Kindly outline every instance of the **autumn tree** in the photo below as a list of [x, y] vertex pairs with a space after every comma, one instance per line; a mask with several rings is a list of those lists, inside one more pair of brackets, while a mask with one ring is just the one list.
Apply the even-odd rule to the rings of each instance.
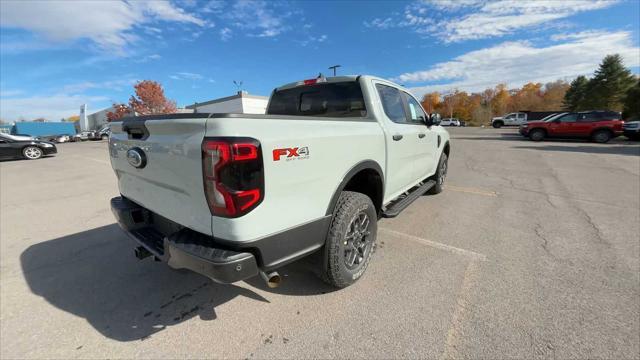
[[130, 97], [129, 106], [135, 113], [141, 115], [163, 114], [176, 113], [176, 105], [175, 101], [167, 99], [164, 94], [164, 90], [160, 84], [154, 81], [148, 80], [138, 82], [134, 87], [136, 95]]
[[518, 89], [512, 97], [509, 102], [513, 111], [534, 111], [540, 108], [542, 103], [542, 84], [529, 82], [520, 89]]
[[544, 93], [542, 96], [542, 101], [541, 106], [539, 110], [544, 111], [554, 111], [562, 109], [564, 96], [568, 89], [569, 88], [569, 84], [562, 80], [557, 80], [557, 81], [545, 84], [545, 88]]
[[491, 105], [492, 113], [496, 115], [501, 115], [507, 112], [508, 107], [510, 103], [511, 98], [508, 90], [506, 84], [498, 84], [495, 89], [494, 95], [491, 100]]
[[109, 111], [107, 114], [107, 121], [111, 122], [112, 121], [116, 121], [133, 112], [131, 110], [127, 105], [123, 104], [113, 104], [114, 111]]
[[421, 103], [425, 111], [430, 114], [436, 111], [436, 109], [439, 105], [441, 101], [439, 92], [431, 92], [433, 93], [428, 93], [423, 96]]
[[134, 85], [135, 95], [130, 97], [128, 105], [120, 103], [113, 103], [114, 111], [106, 113], [108, 121], [114, 121], [131, 114], [138, 115], [171, 114], [176, 112], [176, 106], [175, 101], [166, 98], [162, 86], [157, 82], [149, 80], [143, 80]]

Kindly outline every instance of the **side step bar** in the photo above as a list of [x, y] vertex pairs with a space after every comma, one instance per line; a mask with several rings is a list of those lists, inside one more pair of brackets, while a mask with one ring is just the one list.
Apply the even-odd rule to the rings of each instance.
[[434, 180], [429, 180], [424, 183], [410, 192], [409, 194], [402, 198], [391, 203], [391, 205], [382, 213], [382, 217], [388, 218], [392, 218], [398, 215], [413, 202], [437, 184]]

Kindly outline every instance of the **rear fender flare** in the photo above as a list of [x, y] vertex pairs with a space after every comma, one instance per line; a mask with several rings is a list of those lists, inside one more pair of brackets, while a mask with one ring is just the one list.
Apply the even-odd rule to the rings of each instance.
[[[372, 160], [366, 160], [357, 164], [350, 169], [343, 177], [333, 194], [330, 201], [326, 211], [324, 215], [332, 215], [333, 213], [339, 197], [341, 193], [352, 178], [358, 173], [363, 170], [370, 169], [376, 171], [382, 180], [382, 198], [384, 195], [384, 178], [382, 169], [378, 163]], [[380, 208], [382, 204], [373, 204]]]

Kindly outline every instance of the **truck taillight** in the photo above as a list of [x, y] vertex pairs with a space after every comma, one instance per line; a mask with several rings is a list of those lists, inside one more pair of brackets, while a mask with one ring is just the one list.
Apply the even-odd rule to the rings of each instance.
[[221, 137], [219, 138], [205, 138], [202, 145], [203, 179], [206, 199], [212, 215], [231, 218], [241, 216], [253, 210], [262, 200], [264, 196], [264, 183], [263, 164], [260, 145], [259, 141], [251, 138], [231, 137]]

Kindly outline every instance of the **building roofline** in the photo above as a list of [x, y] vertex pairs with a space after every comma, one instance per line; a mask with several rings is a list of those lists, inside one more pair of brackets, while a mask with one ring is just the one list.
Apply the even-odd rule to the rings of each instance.
[[269, 98], [265, 96], [253, 95], [242, 92], [240, 92], [237, 94], [226, 97], [211, 100], [203, 102], [197, 102], [193, 104], [185, 106], [185, 109], [195, 109], [199, 106], [203, 106], [228, 101], [240, 98], [244, 98], [257, 99], [268, 100]]

